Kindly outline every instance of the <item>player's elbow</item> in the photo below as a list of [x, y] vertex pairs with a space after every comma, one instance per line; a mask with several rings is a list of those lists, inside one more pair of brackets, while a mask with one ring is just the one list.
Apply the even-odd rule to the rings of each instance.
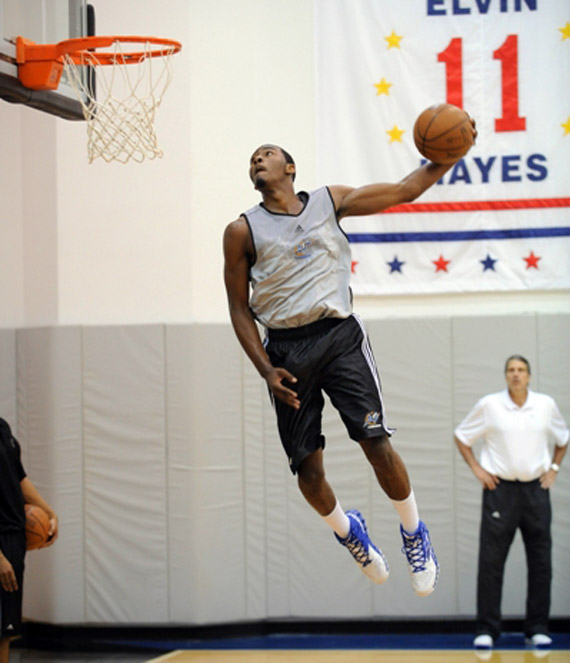
[[251, 310], [248, 303], [241, 298], [236, 298], [230, 297], [228, 301], [230, 317], [234, 325], [238, 325], [245, 319], [250, 319], [252, 316]]
[[423, 193], [423, 189], [415, 183], [410, 181], [401, 183], [401, 189], [400, 193], [401, 203], [407, 203], [411, 202], [415, 200]]
[[460, 450], [462, 449], [469, 448], [469, 446], [467, 442], [462, 440], [456, 435], [454, 435], [454, 441], [457, 446]]

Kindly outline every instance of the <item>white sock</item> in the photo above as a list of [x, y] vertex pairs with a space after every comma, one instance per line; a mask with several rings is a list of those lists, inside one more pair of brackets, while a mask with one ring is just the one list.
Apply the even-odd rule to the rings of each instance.
[[331, 513], [326, 516], [321, 516], [326, 523], [333, 529], [340, 538], [346, 538], [350, 531], [350, 520], [346, 515], [339, 502], [337, 500], [335, 507]]
[[409, 496], [405, 499], [400, 501], [392, 500], [391, 501], [399, 516], [404, 530], [409, 534], [415, 533], [419, 525], [419, 516], [413, 488]]

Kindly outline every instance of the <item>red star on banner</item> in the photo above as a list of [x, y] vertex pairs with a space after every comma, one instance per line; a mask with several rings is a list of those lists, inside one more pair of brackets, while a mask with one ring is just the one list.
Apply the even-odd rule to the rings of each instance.
[[356, 270], [356, 265], [359, 264], [359, 261], [351, 261], [351, 273], [353, 273], [354, 274]]
[[538, 265], [538, 261], [542, 258], [541, 257], [535, 256], [533, 252], [534, 251], [531, 251], [528, 257], [522, 259], [527, 262], [526, 270], [532, 267], [536, 269], [539, 269]]
[[445, 260], [442, 255], [441, 253], [440, 256], [438, 260], [436, 261], [432, 261], [433, 263], [436, 267], [436, 272], [441, 271], [447, 272], [447, 265], [452, 261], [450, 260]]

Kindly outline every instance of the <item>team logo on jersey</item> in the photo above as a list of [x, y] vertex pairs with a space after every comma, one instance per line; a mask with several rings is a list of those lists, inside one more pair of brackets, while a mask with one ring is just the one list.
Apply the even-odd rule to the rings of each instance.
[[311, 257], [310, 249], [312, 245], [312, 239], [306, 239], [294, 246], [294, 253], [295, 259], [303, 259]]
[[381, 417], [381, 413], [377, 411], [370, 411], [365, 415], [364, 422], [364, 428], [369, 429], [379, 428], [383, 426], [379, 421]]

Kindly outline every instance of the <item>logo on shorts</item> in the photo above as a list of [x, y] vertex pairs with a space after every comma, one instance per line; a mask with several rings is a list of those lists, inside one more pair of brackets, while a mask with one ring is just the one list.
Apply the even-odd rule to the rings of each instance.
[[364, 428], [368, 429], [381, 428], [382, 424], [379, 421], [381, 417], [381, 413], [377, 411], [370, 411], [365, 415], [364, 422]]

